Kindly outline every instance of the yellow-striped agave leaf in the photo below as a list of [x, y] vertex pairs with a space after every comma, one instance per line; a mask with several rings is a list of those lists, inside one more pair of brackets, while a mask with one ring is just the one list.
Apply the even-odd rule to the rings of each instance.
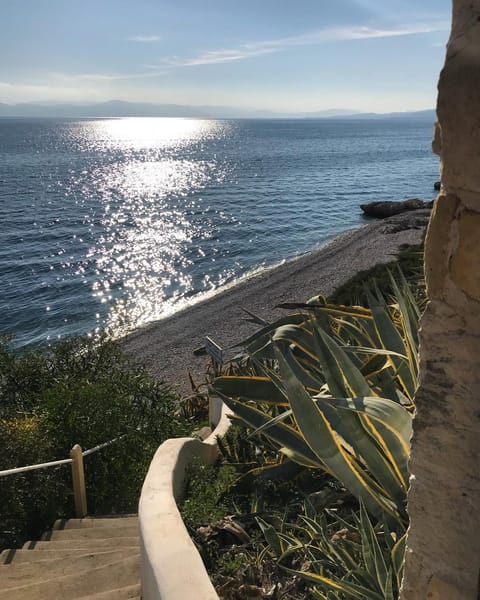
[[341, 439], [315, 401], [307, 392], [295, 376], [284, 358], [280, 349], [274, 348], [285, 388], [289, 397], [290, 403], [299, 431], [312, 451], [343, 484], [356, 496], [364, 502], [370, 512], [379, 518], [386, 512], [395, 518], [399, 518], [398, 512], [392, 499], [385, 496], [377, 482], [371, 477], [359, 462], [344, 446]]
[[292, 427], [282, 422], [276, 422], [271, 424], [271, 416], [256, 408], [246, 403], [224, 395], [218, 391], [214, 391], [234, 413], [238, 417], [249, 426], [254, 429], [258, 429], [268, 424], [272, 425], [265, 432], [266, 435], [281, 447], [285, 446], [293, 449], [296, 453], [304, 458], [305, 462], [316, 464], [319, 468], [323, 466], [319, 460], [318, 456], [312, 451], [301, 435]]

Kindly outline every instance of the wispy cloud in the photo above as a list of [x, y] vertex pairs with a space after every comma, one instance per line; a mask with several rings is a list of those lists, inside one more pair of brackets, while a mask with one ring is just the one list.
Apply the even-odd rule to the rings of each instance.
[[127, 41], [131, 42], [144, 43], [152, 43], [157, 42], [161, 40], [161, 37], [157, 35], [139, 35], [137, 36], [132, 36], [127, 38]]
[[163, 64], [169, 67], [183, 67], [223, 63], [242, 60], [261, 55], [279, 52], [290, 47], [320, 44], [330, 42], [338, 42], [352, 40], [364, 40], [414, 35], [449, 30], [449, 22], [444, 20], [432, 23], [407, 25], [397, 27], [381, 28], [366, 26], [357, 26], [326, 28], [304, 33], [299, 35], [242, 44], [235, 48], [206, 51], [191, 57], [179, 57], [175, 56], [164, 59]]
[[83, 82], [81, 81], [101, 82], [120, 81], [125, 80], [151, 78], [158, 77], [166, 74], [167, 72], [166, 68], [160, 68], [157, 66], [154, 71], [153, 68], [147, 72], [123, 73], [83, 73], [71, 74], [55, 72], [51, 72], [48, 74], [52, 79], [59, 80], [66, 82]]

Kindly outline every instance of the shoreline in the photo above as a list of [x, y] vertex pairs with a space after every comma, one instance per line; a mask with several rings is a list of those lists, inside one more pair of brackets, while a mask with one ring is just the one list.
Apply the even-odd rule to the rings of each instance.
[[194, 356], [193, 350], [204, 345], [206, 336], [210, 337], [223, 348], [227, 359], [235, 353], [234, 347], [259, 327], [246, 321], [247, 316], [242, 307], [267, 320], [279, 318], [285, 311], [274, 307], [281, 303], [305, 301], [318, 294], [328, 296], [358, 272], [370, 269], [377, 264], [393, 261], [403, 245], [414, 245], [420, 242], [430, 214], [430, 210], [417, 210], [367, 224], [340, 234], [322, 247], [252, 275], [216, 293], [161, 320], [148, 324], [118, 340], [123, 349], [146, 367], [153, 376], [178, 387], [179, 391], [186, 394], [190, 393], [189, 371], [197, 384], [202, 382], [206, 363], [206, 356]]

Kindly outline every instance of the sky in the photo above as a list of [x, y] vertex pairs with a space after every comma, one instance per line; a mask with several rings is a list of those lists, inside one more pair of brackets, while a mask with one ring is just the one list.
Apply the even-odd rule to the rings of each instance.
[[90, 103], [115, 99], [138, 102], [225, 106], [291, 112], [307, 112], [334, 108], [370, 112], [408, 111], [434, 108], [438, 75], [443, 63], [451, 16], [451, 0], [261, 0], [0, 0], [0, 103], [61, 102]]

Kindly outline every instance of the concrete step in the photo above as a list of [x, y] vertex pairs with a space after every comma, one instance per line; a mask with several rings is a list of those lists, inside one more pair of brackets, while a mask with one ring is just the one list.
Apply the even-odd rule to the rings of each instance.
[[36, 541], [29, 541], [24, 544], [23, 549], [32, 551], [43, 550], [81, 549], [83, 548], [90, 552], [127, 547], [139, 548], [139, 536], [130, 536], [111, 539], [78, 539], [66, 540]]
[[115, 551], [104, 552], [62, 557], [63, 558], [53, 558], [31, 562], [23, 562], [4, 565], [0, 565], [0, 580], [2, 589], [25, 585], [27, 581], [33, 582], [34, 581], [38, 582], [57, 577], [89, 570], [106, 564], [110, 564], [135, 555], [139, 557], [139, 553], [133, 554], [129, 551]]
[[138, 517], [135, 515], [117, 515], [110, 517], [87, 517], [80, 519], [61, 519], [56, 521], [53, 526], [53, 529], [58, 530], [74, 529], [98, 527], [107, 527], [119, 525], [122, 526], [129, 526], [138, 524]]
[[109, 527], [92, 527], [75, 529], [53, 530], [46, 532], [42, 537], [42, 541], [65, 540], [92, 539], [105, 539], [123, 537], [134, 537], [139, 535], [138, 525], [134, 524], [129, 526], [123, 526], [123, 523], [116, 526], [113, 525]]
[[138, 555], [131, 557], [88, 570], [25, 585], [0, 590], [0, 600], [72, 600], [99, 593], [136, 585], [140, 579], [140, 567]]
[[[93, 553], [89, 548], [79, 549], [75, 549], [49, 550], [38, 550], [16, 549], [3, 551], [0, 555], [0, 566], [4, 565], [15, 564], [32, 563], [45, 560], [58, 559], [60, 560], [67, 557], [77, 557], [81, 555], [97, 554], [105, 552], [111, 552], [112, 548], [102, 549]], [[118, 556], [126, 557], [130, 556], [132, 552], [138, 552], [138, 547], [129, 548], [125, 547], [113, 550], [120, 555]]]
[[94, 594], [87, 596], [83, 596], [77, 600], [120, 600], [141, 599], [141, 584], [135, 584], [137, 585], [128, 586]]

